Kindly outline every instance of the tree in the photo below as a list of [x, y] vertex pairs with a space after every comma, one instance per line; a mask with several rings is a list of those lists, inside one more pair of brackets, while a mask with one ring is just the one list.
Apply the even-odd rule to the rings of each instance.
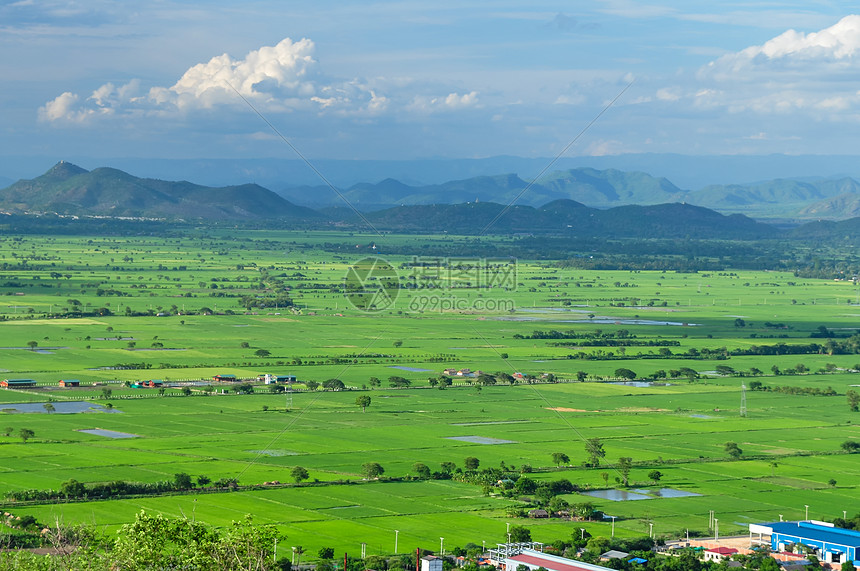
[[618, 461], [618, 469], [622, 477], [624, 487], [629, 485], [629, 474], [631, 470], [632, 466], [632, 457], [620, 457]]
[[366, 412], [366, 408], [371, 405], [371, 397], [366, 395], [362, 395], [355, 398], [355, 405], [361, 407], [363, 412]]
[[388, 378], [389, 386], [397, 388], [401, 387], [408, 387], [411, 385], [411, 381], [403, 377], [399, 376], [391, 376]]
[[35, 350], [38, 346], [38, 342], [36, 341], [32, 341], [32, 340], [27, 342], [27, 346], [32, 350], [35, 351]]
[[450, 474], [456, 470], [456, 464], [453, 462], [447, 461], [441, 463], [440, 466], [443, 472], [447, 473], [445, 474]]
[[531, 478], [525, 477], [520, 477], [516, 482], [514, 486], [515, 491], [520, 494], [531, 494], [535, 492], [537, 488], [537, 482]]
[[190, 475], [186, 473], [176, 473], [174, 476], [174, 485], [176, 489], [181, 490], [187, 490], [193, 488], [193, 483]]
[[663, 474], [658, 470], [653, 470], [648, 473], [648, 477], [652, 482], [656, 483], [660, 481], [663, 476]]
[[254, 394], [254, 386], [250, 383], [242, 383], [233, 387], [233, 391], [237, 394]]
[[510, 529], [510, 541], [516, 543], [524, 543], [532, 541], [531, 536], [530, 530], [523, 526], [513, 525]]
[[324, 389], [334, 391], [339, 391], [344, 389], [345, 387], [344, 383], [339, 379], [335, 378], [331, 378], [323, 382], [322, 385]]
[[587, 440], [586, 443], [586, 452], [589, 457], [589, 464], [593, 466], [599, 466], [600, 460], [605, 457], [606, 453], [600, 439], [595, 437]]
[[107, 400], [108, 399], [112, 398], [112, 389], [110, 388], [104, 388], [101, 390], [102, 398]]
[[403, 341], [399, 340], [393, 342], [393, 346], [396, 348], [398, 348], [402, 346], [403, 345]]
[[860, 450], [860, 442], [852, 440], [845, 440], [840, 446], [843, 451], [850, 453], [854, 453]]
[[570, 508], [572, 514], [584, 520], [590, 520], [594, 514], [595, 510], [594, 504], [590, 502], [584, 502], [571, 505]]
[[772, 472], [772, 477], [775, 477], [775, 470], [778, 466], [778, 462], [774, 461], [771, 461], [768, 463], [771, 468]]
[[609, 550], [610, 548], [610, 539], [608, 538], [597, 536], [599, 537], [593, 537], [589, 539], [586, 545], [586, 550], [593, 554], [599, 555]]
[[635, 372], [627, 368], [617, 368], [614, 373], [615, 377], [624, 379], [628, 380], [634, 380], [637, 376]]
[[744, 319], [740, 318], [736, 318], [734, 321], [734, 326], [738, 328], [746, 327], [746, 323]]
[[305, 480], [309, 479], [309, 473], [304, 467], [300, 466], [296, 466], [291, 469], [290, 475], [296, 483], [300, 483]]
[[53, 404], [51, 403], [46, 403], [42, 406], [46, 412], [50, 414], [56, 410]]
[[198, 475], [197, 478], [197, 484], [202, 487], [207, 485], [211, 482], [211, 478], [205, 475]]
[[555, 513], [569, 509], [569, 503], [565, 499], [560, 496], [554, 496], [549, 502], [548, 509], [551, 513]]
[[311, 391], [315, 391], [320, 385], [319, 383], [315, 381], [309, 380], [310, 381], [305, 381], [306, 388]]
[[852, 389], [848, 389], [846, 392], [846, 396], [850, 410], [856, 413], [860, 408], [860, 393]]
[[181, 393], [185, 396], [189, 396], [193, 393], [192, 392], [191, 388], [186, 386], [181, 389]]
[[576, 373], [577, 381], [582, 382], [583, 382], [587, 379], [588, 375], [588, 373], [580, 370]]
[[14, 430], [14, 427], [8, 426], [4, 429], [5, 435], [7, 437], [9, 437]]
[[375, 462], [368, 462], [363, 464], [362, 465], [362, 473], [367, 479], [373, 478], [377, 478], [382, 475], [385, 471], [383, 467], [379, 463]]
[[323, 560], [329, 560], [333, 559], [334, 555], [334, 548], [330, 547], [324, 547], [319, 549], [318, 553], [318, 557]]
[[293, 546], [293, 551], [296, 556], [296, 562], [295, 564], [297, 568], [299, 564], [302, 556], [304, 552], [303, 546], [299, 545], [294, 547]]
[[552, 453], [552, 460], [558, 467], [562, 464], [567, 464], [571, 461], [567, 454], [560, 452]]
[[835, 487], [837, 483], [838, 482], [834, 479], [832, 478], [828, 480], [828, 485], [832, 486], [830, 487]]
[[465, 458], [464, 463], [464, 467], [468, 470], [473, 471], [478, 469], [480, 462], [478, 458], [469, 456]]
[[84, 484], [74, 479], [70, 479], [70, 480], [61, 484], [60, 491], [66, 498], [76, 498], [83, 497], [86, 493], [86, 488]]
[[738, 447], [737, 443], [729, 441], [725, 443], [724, 448], [725, 452], [733, 459], [738, 459], [742, 455], [743, 451]]
[[33, 430], [27, 428], [23, 428], [19, 430], [18, 436], [22, 439], [23, 443], [27, 443], [27, 440], [35, 436], [35, 434]]
[[430, 468], [425, 464], [420, 462], [416, 462], [412, 467], [412, 470], [417, 473], [418, 478], [426, 479], [430, 478], [431, 474]]
[[254, 352], [254, 353], [257, 357], [261, 358], [265, 358], [271, 356], [271, 352], [269, 350], [265, 349], [259, 349]]

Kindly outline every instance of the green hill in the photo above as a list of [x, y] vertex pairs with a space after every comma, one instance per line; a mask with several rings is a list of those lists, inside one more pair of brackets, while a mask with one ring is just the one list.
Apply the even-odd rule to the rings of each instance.
[[176, 182], [139, 178], [114, 168], [100, 168], [90, 171], [69, 163], [61, 161], [42, 175], [32, 180], [21, 180], [0, 191], [0, 208], [11, 211], [48, 212], [69, 215], [93, 215], [98, 216], [206, 219], [251, 218], [315, 218], [320, 216], [312, 210], [293, 204], [267, 189], [254, 184], [224, 187], [205, 187], [185, 181]]
[[[780, 232], [774, 227], [737, 214], [726, 216], [702, 207], [678, 203], [642, 206], [632, 205], [603, 210], [591, 208], [571, 200], [557, 200], [538, 208], [517, 205], [506, 209], [504, 205], [496, 203], [479, 203], [402, 206], [374, 212], [367, 215], [367, 219], [379, 230], [418, 232], [444, 232], [474, 235], [483, 233], [500, 234], [546, 234], [606, 238], [687, 238], [712, 239], [751, 239], [777, 237]], [[344, 223], [361, 225], [355, 218], [343, 217]]]

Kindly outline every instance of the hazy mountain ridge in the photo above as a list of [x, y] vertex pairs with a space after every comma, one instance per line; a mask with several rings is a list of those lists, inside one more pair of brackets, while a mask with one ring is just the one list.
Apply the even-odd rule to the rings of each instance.
[[[417, 188], [390, 178], [376, 184], [357, 184], [342, 193], [360, 210], [370, 201], [399, 200], [401, 205], [356, 214], [328, 187], [323, 188], [338, 200], [319, 212], [293, 203], [256, 184], [209, 188], [189, 182], [139, 178], [118, 169], [104, 167], [88, 171], [69, 162], [61, 162], [33, 180], [21, 180], [0, 191], [0, 208], [13, 212], [54, 212], [62, 214], [179, 219], [302, 221], [316, 227], [367, 228], [367, 221], [378, 230], [414, 232], [478, 234], [541, 234], [608, 239], [620, 238], [755, 239], [832, 235], [838, 237], [856, 226], [860, 220], [806, 225], [790, 233], [740, 214], [722, 214], [712, 209], [671, 199], [688, 196], [667, 180], [639, 172], [630, 173], [614, 170], [576, 169], [551, 173], [532, 185], [513, 174], [477, 177]], [[772, 181], [746, 187], [731, 187], [723, 195], [750, 201], [752, 196], [774, 201], [812, 199], [830, 194], [829, 209], [860, 210], [860, 184], [849, 178], [819, 181]], [[664, 201], [658, 204], [623, 204], [599, 209], [568, 197], [580, 193], [604, 204], [629, 200]], [[405, 204], [407, 200], [427, 200], [442, 195], [459, 203]], [[560, 194], [564, 196], [536, 204], [510, 203], [516, 198], [543, 200]], [[323, 191], [310, 186], [303, 191], [317, 194]], [[490, 200], [500, 193], [506, 201]]]
[[575, 200], [591, 207], [604, 208], [633, 204], [648, 205], [682, 202], [698, 205], [725, 213], [740, 213], [761, 218], [798, 219], [824, 218], [841, 219], [860, 214], [860, 205], [844, 210], [854, 195], [860, 197], [860, 183], [849, 177], [817, 180], [777, 179], [745, 185], [710, 185], [698, 190], [683, 190], [664, 177], [654, 177], [644, 172], [577, 168], [550, 173], [531, 183], [514, 174], [475, 177], [431, 185], [411, 186], [392, 178], [375, 183], [360, 183], [342, 191], [340, 196], [327, 187], [301, 187], [280, 192], [289, 200], [318, 207], [344, 205], [344, 198], [359, 209], [377, 210], [399, 205], [438, 204], [456, 204], [468, 202], [491, 202], [539, 207], [555, 200]]

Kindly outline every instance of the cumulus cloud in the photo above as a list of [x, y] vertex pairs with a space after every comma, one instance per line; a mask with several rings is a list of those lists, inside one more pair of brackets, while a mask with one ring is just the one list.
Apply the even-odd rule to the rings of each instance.
[[[192, 66], [171, 86], [154, 86], [144, 90], [137, 79], [119, 87], [109, 82], [95, 89], [89, 97], [83, 98], [73, 92], [65, 92], [39, 109], [39, 119], [46, 122], [81, 124], [91, 119], [110, 116], [128, 117], [173, 115], [208, 111], [229, 106], [244, 106], [243, 97], [262, 112], [280, 113], [298, 111], [359, 117], [371, 117], [389, 111], [394, 100], [366, 80], [327, 78], [320, 73], [314, 56], [315, 44], [309, 39], [294, 41], [288, 38], [273, 46], [264, 46], [239, 59], [223, 54]], [[403, 100], [403, 107], [423, 108], [428, 111], [454, 110], [475, 106], [478, 94], [473, 91], [465, 94], [451, 93], [446, 96], [420, 95]]]
[[860, 72], [860, 15], [848, 15], [829, 27], [817, 31], [806, 33], [795, 30], [788, 30], [760, 45], [750, 46], [740, 51], [724, 55], [702, 67], [695, 76], [700, 86], [689, 99], [697, 108], [723, 107], [730, 113], [750, 112], [761, 115], [802, 115], [819, 120], [838, 120], [841, 113], [857, 108], [860, 104], [854, 80]]
[[700, 77], [721, 80], [742, 79], [755, 80], [758, 73], [785, 72], [792, 70], [822, 73], [832, 73], [838, 70], [850, 69], [856, 72], [860, 50], [860, 15], [848, 15], [832, 26], [819, 31], [806, 34], [793, 30], [789, 30], [773, 38], [762, 45], [751, 46], [738, 52], [725, 55], [705, 66], [700, 72]]

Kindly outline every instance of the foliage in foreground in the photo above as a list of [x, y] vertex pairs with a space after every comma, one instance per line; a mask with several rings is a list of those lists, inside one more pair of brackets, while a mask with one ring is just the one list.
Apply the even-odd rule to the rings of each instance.
[[25, 551], [0, 552], [0, 569], [49, 571], [70, 569], [111, 570], [165, 569], [222, 570], [266, 570], [288, 568], [290, 561], [274, 561], [274, 548], [280, 535], [273, 525], [254, 525], [251, 515], [225, 529], [216, 529], [186, 518], [169, 518], [160, 514], [154, 515], [141, 511], [132, 523], [124, 525], [114, 537], [99, 535], [91, 528], [83, 526], [72, 528], [59, 527], [42, 532], [55, 551], [54, 555], [38, 555]]

